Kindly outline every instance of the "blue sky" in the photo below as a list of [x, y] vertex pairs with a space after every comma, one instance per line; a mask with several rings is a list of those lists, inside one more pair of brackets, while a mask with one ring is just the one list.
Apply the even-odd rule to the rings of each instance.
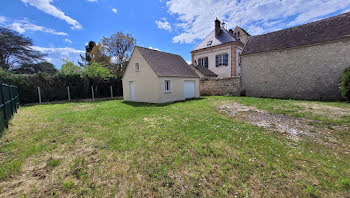
[[181, 55], [187, 61], [191, 60], [190, 51], [206, 36], [213, 30], [214, 22], [216, 17], [225, 22], [228, 29], [238, 25], [244, 28], [252, 35], [261, 34], [305, 23], [350, 11], [350, 0], [130, 0], [126, 1], [118, 0], [1, 0], [0, 13], [0, 25], [8, 27], [33, 39], [34, 48], [48, 54], [47, 60], [53, 63], [60, 69], [61, 58], [67, 57], [75, 61], [79, 60], [79, 54], [83, 53], [85, 44], [91, 40], [98, 42], [104, 36], [108, 36], [119, 31], [132, 34], [136, 39], [137, 45], [154, 48]]

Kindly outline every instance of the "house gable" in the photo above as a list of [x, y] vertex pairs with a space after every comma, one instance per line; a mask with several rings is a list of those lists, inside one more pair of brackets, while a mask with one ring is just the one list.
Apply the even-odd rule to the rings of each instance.
[[237, 41], [228, 31], [223, 28], [221, 28], [221, 30], [218, 36], [216, 38], [215, 35], [215, 31], [212, 31], [198, 46], [197, 45], [193, 51], [199, 50], [216, 46], [223, 44]]
[[[131, 56], [125, 72], [123, 76], [123, 79], [128, 78], [136, 78], [142, 75], [146, 75], [151, 77], [153, 78], [157, 78], [158, 76], [139, 51], [136, 47], [135, 47]], [[135, 64], [138, 63], [139, 65], [139, 71], [136, 71], [135, 68]]]

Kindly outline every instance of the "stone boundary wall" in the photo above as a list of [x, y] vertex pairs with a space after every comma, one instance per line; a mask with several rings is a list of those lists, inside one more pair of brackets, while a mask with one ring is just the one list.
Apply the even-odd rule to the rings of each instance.
[[240, 94], [240, 77], [231, 77], [229, 78], [215, 78], [201, 79], [200, 82], [200, 94], [203, 96], [213, 95], [220, 96], [228, 95], [233, 96], [239, 96]]
[[253, 54], [245, 55], [241, 57], [242, 70], [241, 75], [241, 89], [246, 96], [257, 97], [264, 97], [290, 99], [325, 100], [340, 100], [341, 96], [338, 88], [343, 70], [350, 66], [350, 39], [345, 39], [330, 42], [311, 45], [265, 52]]

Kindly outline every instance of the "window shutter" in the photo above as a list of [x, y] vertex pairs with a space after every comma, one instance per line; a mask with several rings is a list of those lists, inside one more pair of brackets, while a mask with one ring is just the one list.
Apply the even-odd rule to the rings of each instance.
[[216, 67], [220, 66], [219, 65], [219, 57], [220, 56], [216, 55]]
[[228, 66], [228, 54], [224, 54], [223, 57], [223, 64], [226, 66]]
[[208, 68], [208, 57], [206, 57], [205, 60], [205, 67]]

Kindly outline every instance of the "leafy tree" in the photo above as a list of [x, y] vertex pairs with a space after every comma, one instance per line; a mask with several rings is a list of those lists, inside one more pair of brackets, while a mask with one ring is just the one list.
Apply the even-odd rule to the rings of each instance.
[[106, 56], [106, 51], [104, 46], [102, 44], [98, 43], [98, 44], [94, 46], [90, 53], [91, 59], [90, 64], [93, 63], [100, 63], [104, 66], [108, 67], [111, 63], [111, 56], [110, 58], [107, 54]]
[[32, 46], [32, 40], [4, 27], [0, 27], [0, 66], [5, 69], [11, 69], [14, 65], [24, 63], [31, 63], [37, 61], [41, 61], [45, 55], [40, 52], [33, 49]]
[[99, 84], [103, 82], [104, 80], [108, 80], [111, 76], [111, 74], [109, 70], [100, 63], [95, 62], [91, 64], [86, 66], [85, 71], [84, 71], [87, 76], [93, 80], [93, 85], [95, 92], [96, 93], [97, 93], [97, 89]]
[[101, 43], [105, 48], [105, 49], [104, 53], [112, 59], [114, 63], [111, 69], [111, 72], [119, 77], [121, 77], [126, 67], [126, 64], [130, 57], [134, 47], [136, 43], [136, 41], [131, 35], [127, 33], [126, 35], [121, 32], [117, 32], [117, 33], [112, 35], [109, 37], [103, 37]]
[[23, 64], [19, 67], [15, 69], [13, 69], [14, 72], [20, 74], [36, 74], [41, 73], [52, 74], [50, 75], [57, 73], [57, 69], [54, 66], [54, 65], [48, 62], [40, 62], [42, 63], [31, 64], [27, 63]]
[[79, 74], [83, 74], [83, 68], [80, 68], [82, 67], [76, 65], [70, 60], [66, 58], [65, 58], [61, 60], [65, 63], [61, 66], [61, 73], [66, 75]]
[[349, 67], [345, 69], [342, 74], [341, 79], [340, 87], [339, 87], [342, 97], [347, 100], [350, 101], [350, 67]]
[[90, 53], [92, 50], [96, 45], [97, 44], [93, 41], [90, 41], [85, 47], [86, 50], [85, 55], [86, 56], [84, 56], [80, 54], [80, 56], [83, 62], [78, 62], [80, 66], [85, 66], [91, 63], [91, 55]]

